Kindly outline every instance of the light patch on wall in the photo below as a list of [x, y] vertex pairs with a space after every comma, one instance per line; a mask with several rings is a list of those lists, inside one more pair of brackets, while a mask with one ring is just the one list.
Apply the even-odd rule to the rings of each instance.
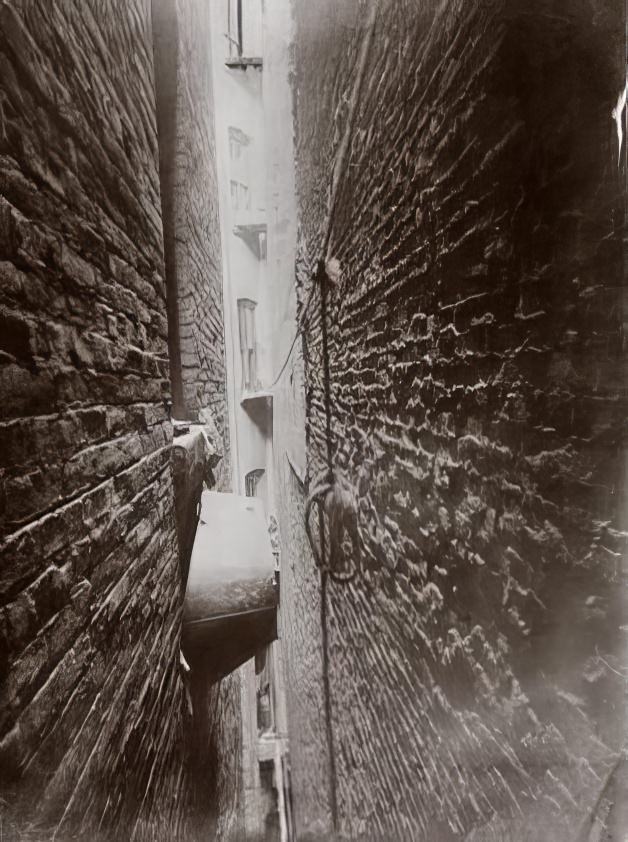
[[615, 120], [617, 132], [618, 146], [618, 167], [621, 162], [621, 154], [623, 138], [623, 130], [622, 121], [623, 113], [625, 109], [628, 91], [628, 79], [623, 89], [618, 98], [616, 106], [612, 109], [612, 118]]

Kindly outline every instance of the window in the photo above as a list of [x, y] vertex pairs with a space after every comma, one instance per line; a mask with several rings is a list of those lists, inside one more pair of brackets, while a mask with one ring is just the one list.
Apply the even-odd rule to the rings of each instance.
[[230, 168], [230, 188], [232, 209], [241, 211], [250, 209], [249, 172], [249, 148], [251, 140], [249, 136], [235, 126], [228, 126]]
[[228, 36], [230, 47], [230, 56], [242, 56], [243, 50], [243, 17], [242, 0], [227, 0], [228, 4]]
[[230, 157], [232, 162], [236, 162], [247, 157], [247, 149], [251, 142], [251, 138], [244, 132], [236, 126], [228, 126]]
[[276, 733], [274, 694], [274, 668], [272, 647], [268, 646], [255, 656], [256, 689], [257, 703], [257, 721], [258, 735]]
[[250, 209], [250, 198], [248, 186], [239, 181], [233, 179], [230, 181], [231, 201], [233, 210], [245, 210]]
[[249, 66], [262, 67], [261, 55], [263, 36], [262, 18], [263, 8], [263, 0], [223, 0], [227, 5], [227, 31], [225, 35], [229, 45], [229, 54], [225, 64], [230, 67], [240, 67], [245, 69]]
[[266, 260], [267, 256], [267, 242], [266, 231], [262, 231], [258, 233], [258, 255], [260, 260]]
[[230, 149], [230, 157], [232, 161], [238, 161], [241, 157], [241, 144], [236, 140], [232, 137], [230, 137], [229, 147]]
[[257, 487], [265, 472], [264, 469], [256, 469], [246, 474], [245, 479], [245, 493], [247, 497], [257, 497]]
[[243, 389], [250, 390], [257, 388], [257, 369], [255, 323], [255, 313], [256, 303], [248, 299], [238, 299], [239, 334], [243, 376]]

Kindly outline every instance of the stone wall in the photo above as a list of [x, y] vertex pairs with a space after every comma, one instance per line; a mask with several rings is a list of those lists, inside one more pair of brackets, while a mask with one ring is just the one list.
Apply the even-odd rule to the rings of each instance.
[[[166, 406], [170, 396], [167, 292], [164, 271], [150, 0], [15, 0], [0, 3], [0, 453], [0, 596], [0, 761], [3, 839], [75, 838], [189, 839], [197, 822], [228, 832], [237, 806], [238, 688], [234, 680], [205, 692], [209, 775], [199, 779], [190, 748], [189, 707], [179, 668], [181, 586], [171, 472], [171, 427]], [[179, 134], [186, 151], [173, 168], [191, 205], [177, 231], [181, 253], [179, 280], [184, 395], [195, 413], [210, 405], [213, 419], [224, 430], [224, 380], [220, 301], [216, 288], [218, 249], [210, 107], [191, 70], [178, 94], [187, 104]], [[193, 67], [204, 37], [202, 4], [180, 4], [180, 32], [185, 68]], [[194, 319], [207, 336], [191, 350]], [[198, 377], [202, 393], [192, 394], [190, 383]], [[199, 102], [195, 123], [189, 106]]]
[[[622, 245], [624, 172], [611, 113], [623, 84], [623, 9], [613, 0], [578, 0], [567, 8], [550, 0], [423, 3], [416, 1], [369, 3], [296, 0], [295, 66], [298, 201], [302, 241], [297, 280], [305, 309], [310, 492], [327, 475], [328, 439], [337, 492], [326, 503], [334, 515], [334, 572], [356, 575], [344, 585], [323, 576], [329, 680], [328, 728], [334, 756], [328, 819], [342, 837], [369, 840], [478, 840], [571, 839], [587, 829], [587, 816], [616, 765], [623, 734], [625, 535], [625, 368]], [[319, 752], [317, 768], [302, 762], [293, 754], [293, 784], [300, 813], [321, 811], [309, 781], [324, 776], [328, 760]], [[293, 733], [305, 733], [320, 717], [320, 703], [301, 694], [291, 704]], [[288, 630], [290, 658], [312, 658], [321, 638]], [[326, 262], [328, 374], [326, 378], [319, 281], [312, 281], [319, 260]], [[308, 554], [295, 552], [291, 587], [308, 576], [308, 593], [319, 577]], [[313, 619], [320, 609], [313, 598], [300, 601]]]

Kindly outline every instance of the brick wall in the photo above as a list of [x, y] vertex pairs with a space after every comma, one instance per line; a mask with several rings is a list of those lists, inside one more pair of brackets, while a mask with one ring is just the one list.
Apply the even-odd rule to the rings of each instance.
[[[219, 460], [212, 470], [219, 490], [230, 490], [230, 473], [226, 399], [222, 296], [221, 253], [211, 71], [210, 6], [205, 0], [156, 0], [153, 4], [156, 85], [166, 273], [170, 318], [176, 326], [170, 341], [174, 412], [178, 417], [204, 421]], [[190, 827], [199, 838], [232, 838], [240, 833], [242, 818], [242, 789], [240, 764], [241, 728], [239, 706], [240, 683], [237, 673], [212, 687], [209, 675], [195, 667], [189, 679], [195, 717], [191, 725]]]
[[[337, 826], [341, 836], [372, 840], [573, 839], [615, 765], [623, 734], [622, 630], [625, 541], [624, 419], [626, 415], [622, 255], [624, 163], [619, 164], [612, 110], [623, 84], [622, 9], [612, 0], [579, 0], [567, 8], [549, 0], [526, 2], [377, 3], [373, 40], [368, 39], [369, 3], [296, 2], [295, 89], [299, 218], [303, 240], [297, 278], [305, 301], [318, 258], [337, 259], [341, 276], [328, 287], [332, 455], [345, 543], [337, 543], [335, 565], [343, 572], [357, 564], [357, 576], [347, 585], [326, 581], [331, 730], [334, 749]], [[306, 343], [311, 488], [325, 472], [327, 450], [320, 296], [312, 298]], [[291, 703], [295, 734], [318, 719], [321, 707], [302, 695]], [[325, 770], [300, 766], [296, 753], [295, 799], [318, 809], [306, 781]], [[307, 554], [295, 553], [293, 582], [318, 576]], [[286, 649], [297, 660], [321, 643], [294, 635]], [[325, 248], [331, 198], [335, 195], [329, 245]]]
[[275, 394], [274, 403], [274, 437], [278, 444], [275, 448], [276, 501], [282, 551], [281, 572], [281, 600], [279, 613], [278, 634], [286, 687], [293, 812], [295, 824], [301, 834], [311, 834], [314, 838], [327, 839], [331, 831], [330, 776], [330, 755], [326, 729], [324, 676], [320, 616], [321, 603], [318, 578], [313, 575], [314, 564], [304, 528], [305, 500], [304, 490], [281, 450], [281, 443], [286, 441], [287, 420]]
[[[47, 839], [56, 827], [58, 840], [75, 836], [175, 840], [187, 832], [189, 798], [200, 787], [188, 762], [188, 706], [179, 673], [180, 583], [171, 473], [171, 428], [163, 401], [170, 396], [168, 341], [150, 7], [148, 0], [23, 1], [0, 4], [0, 275], [0, 410], [1, 614], [0, 758], [3, 835]], [[192, 238], [181, 272], [181, 304], [186, 396], [197, 364], [187, 359], [192, 318], [212, 331], [202, 346], [213, 358], [203, 361], [203, 391], [193, 409], [213, 403], [219, 425], [224, 401], [219, 299], [214, 291], [218, 245], [212, 210], [212, 141], [207, 110], [197, 134], [188, 109], [180, 134], [199, 182], [177, 235]], [[201, 780], [204, 817], [228, 828], [238, 790], [225, 794], [234, 761], [220, 765], [238, 741], [237, 692], [229, 682], [206, 693], [213, 777]], [[182, 43], [200, 45], [192, 9], [180, 24]], [[210, 287], [200, 280], [207, 266], [213, 271]], [[200, 95], [196, 86], [185, 93], [188, 98]], [[210, 195], [199, 205], [203, 184]]]
[[[219, 224], [210, 51], [210, 16], [208, 3], [171, 0], [157, 0], [154, 4], [156, 27], [157, 90], [158, 94], [161, 166], [167, 277], [178, 297], [173, 303], [172, 317], [176, 324], [176, 347], [172, 347], [174, 412], [183, 418], [197, 420], [199, 410], [209, 411], [226, 448], [228, 435], [225, 384], [224, 338], [222, 311], [221, 245]], [[220, 477], [229, 477], [228, 462], [225, 458]]]

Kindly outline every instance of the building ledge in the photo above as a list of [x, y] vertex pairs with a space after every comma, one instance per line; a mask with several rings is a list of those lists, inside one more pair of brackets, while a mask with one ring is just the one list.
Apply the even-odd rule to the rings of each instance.
[[273, 395], [272, 391], [260, 389], [253, 391], [244, 391], [240, 399], [240, 404], [243, 406], [250, 405], [255, 403], [264, 402], [268, 405], [272, 404]]
[[224, 62], [226, 66], [232, 69], [241, 69], [245, 70], [249, 67], [253, 67], [261, 69], [263, 65], [262, 57], [258, 56], [252, 56], [248, 57], [244, 56], [237, 56], [239, 57], [229, 58]]
[[256, 222], [248, 222], [250, 223], [236, 224], [233, 229], [233, 234], [243, 240], [260, 261], [266, 258], [266, 236], [267, 228], [266, 223]]

